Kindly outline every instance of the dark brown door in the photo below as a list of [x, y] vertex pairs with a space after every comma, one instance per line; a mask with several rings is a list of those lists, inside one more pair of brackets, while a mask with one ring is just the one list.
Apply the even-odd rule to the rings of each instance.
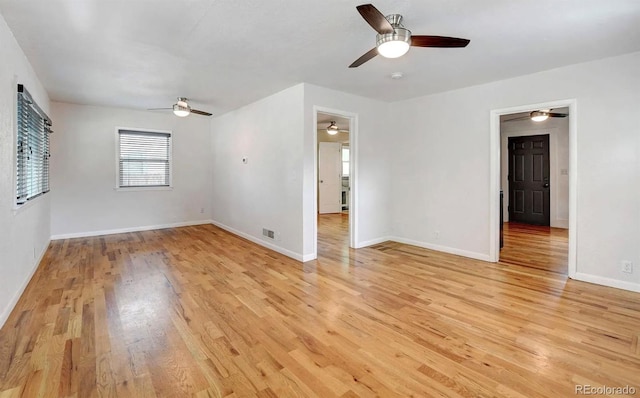
[[549, 177], [550, 173], [549, 158], [549, 135], [539, 135], [535, 136], [511, 137], [508, 140], [509, 156], [509, 221], [548, 226], [550, 225], [550, 200]]

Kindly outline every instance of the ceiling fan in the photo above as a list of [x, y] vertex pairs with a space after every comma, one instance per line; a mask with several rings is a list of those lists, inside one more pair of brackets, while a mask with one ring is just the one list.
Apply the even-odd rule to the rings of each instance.
[[326, 130], [329, 135], [335, 135], [340, 132], [347, 132], [348, 134], [348, 130], [343, 130], [338, 127], [335, 121], [330, 121], [329, 127], [328, 125], [326, 129]]
[[182, 97], [178, 97], [178, 102], [170, 108], [152, 108], [147, 110], [172, 110], [175, 115], [179, 117], [185, 117], [192, 113], [205, 116], [212, 116], [211, 113], [191, 108], [188, 102], [187, 98]]
[[503, 121], [507, 122], [525, 120], [529, 119], [535, 122], [541, 122], [546, 120], [551, 117], [552, 118], [564, 118], [568, 116], [568, 114], [562, 113], [557, 113], [551, 112], [551, 109], [540, 109], [542, 110], [537, 110], [530, 112], [528, 116], [523, 116], [505, 120]]
[[367, 52], [350, 65], [349, 68], [355, 68], [370, 60], [379, 54], [387, 58], [396, 58], [405, 54], [411, 46], [416, 47], [439, 47], [443, 48], [460, 47], [465, 47], [469, 44], [470, 40], [459, 38], [439, 36], [417, 35], [412, 35], [410, 30], [406, 29], [402, 23], [403, 15], [396, 14], [392, 14], [385, 17], [378, 9], [371, 4], [364, 4], [356, 7], [358, 11], [365, 20], [372, 28], [378, 32], [376, 36], [376, 47]]

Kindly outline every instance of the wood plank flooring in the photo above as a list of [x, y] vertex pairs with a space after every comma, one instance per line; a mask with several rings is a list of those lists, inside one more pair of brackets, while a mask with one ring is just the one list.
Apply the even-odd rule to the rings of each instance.
[[346, 241], [347, 217], [339, 214], [320, 217], [319, 260], [302, 264], [208, 225], [52, 242], [36, 274], [0, 334], [0, 397], [328, 397], [430, 397], [548, 397], [575, 396], [575, 384], [633, 386], [640, 391], [640, 294], [573, 281], [558, 273], [516, 265], [492, 264], [392, 243], [356, 250], [349, 249]]
[[504, 226], [504, 246], [500, 251], [500, 262], [521, 265], [559, 273], [567, 275], [568, 269], [568, 230], [564, 229], [507, 222]]

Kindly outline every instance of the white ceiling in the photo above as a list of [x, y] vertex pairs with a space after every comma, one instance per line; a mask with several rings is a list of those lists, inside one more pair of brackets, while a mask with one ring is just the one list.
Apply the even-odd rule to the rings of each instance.
[[[0, 10], [53, 100], [76, 103], [139, 108], [165, 107], [174, 103], [177, 96], [190, 97], [192, 106], [218, 114], [244, 105], [300, 82], [305, 82], [385, 101], [394, 101], [507, 78], [566, 65], [640, 50], [640, 0], [379, 0], [374, 3], [384, 14], [399, 13], [405, 16], [405, 26], [415, 34], [432, 34], [467, 38], [472, 41], [466, 49], [436, 49], [414, 48], [405, 56], [396, 60], [378, 57], [358, 68], [346, 68], [350, 63], [375, 45], [375, 34], [354, 8], [364, 0], [152, 0], [0, 0]], [[388, 76], [397, 70], [405, 73], [403, 80], [393, 80]]]

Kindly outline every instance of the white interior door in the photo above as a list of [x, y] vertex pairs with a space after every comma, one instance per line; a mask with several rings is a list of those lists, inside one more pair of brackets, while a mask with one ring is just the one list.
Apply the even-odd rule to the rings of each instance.
[[341, 143], [337, 142], [320, 142], [318, 158], [319, 160], [318, 171], [319, 181], [318, 179], [319, 212], [320, 214], [341, 212], [341, 165]]

